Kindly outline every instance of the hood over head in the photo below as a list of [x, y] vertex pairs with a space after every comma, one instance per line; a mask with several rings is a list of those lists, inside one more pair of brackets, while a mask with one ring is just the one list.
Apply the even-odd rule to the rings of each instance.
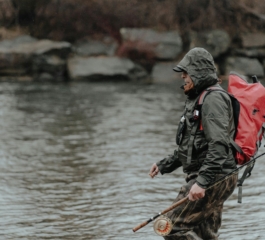
[[190, 50], [179, 63], [176, 67], [173, 68], [174, 71], [179, 72], [186, 71], [191, 78], [194, 84], [194, 90], [196, 95], [197, 95], [201, 92], [208, 87], [213, 85], [217, 83], [218, 82], [218, 78], [216, 73], [216, 69], [212, 55], [206, 50], [203, 48], [198, 48], [198, 47]]

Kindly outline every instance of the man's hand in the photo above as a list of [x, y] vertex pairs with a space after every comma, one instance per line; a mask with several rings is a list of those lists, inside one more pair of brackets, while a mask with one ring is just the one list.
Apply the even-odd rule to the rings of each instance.
[[154, 163], [151, 168], [149, 172], [150, 177], [153, 178], [159, 173], [159, 170], [157, 165], [155, 164], [157, 163]]
[[197, 183], [195, 183], [190, 190], [189, 194], [188, 197], [189, 195], [189, 200], [191, 201], [195, 201], [200, 199], [204, 197], [205, 195], [205, 189], [202, 188], [197, 185]]

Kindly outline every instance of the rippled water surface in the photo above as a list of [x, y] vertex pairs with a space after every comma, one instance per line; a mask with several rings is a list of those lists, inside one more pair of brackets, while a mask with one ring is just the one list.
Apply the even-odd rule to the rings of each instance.
[[[177, 85], [140, 85], [120, 83], [111, 84], [101, 83], [77, 83], [66, 85], [55, 85], [32, 83], [0, 83], [0, 202], [0, 239], [69, 239], [122, 240], [129, 239], [148, 240], [163, 239], [152, 231], [152, 223], [133, 234], [132, 228], [169, 206], [177, 194], [179, 188], [184, 182], [181, 168], [171, 174], [149, 179], [148, 172], [151, 164], [174, 152], [176, 127], [184, 102], [184, 98]], [[243, 240], [264, 239], [265, 202], [265, 157], [257, 162], [251, 178], [247, 180], [243, 189], [243, 204], [237, 204], [237, 189], [225, 205], [220, 240]]]

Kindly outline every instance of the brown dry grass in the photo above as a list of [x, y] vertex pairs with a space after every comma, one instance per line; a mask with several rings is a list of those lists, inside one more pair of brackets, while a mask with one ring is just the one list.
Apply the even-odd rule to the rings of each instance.
[[0, 40], [5, 39], [11, 39], [24, 34], [28, 34], [28, 32], [24, 29], [17, 27], [19, 28], [11, 29], [7, 29], [3, 27], [1, 27], [0, 30]]

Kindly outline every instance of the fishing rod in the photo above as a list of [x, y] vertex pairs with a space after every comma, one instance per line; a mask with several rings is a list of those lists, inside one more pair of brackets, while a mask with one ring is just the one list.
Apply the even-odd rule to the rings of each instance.
[[[227, 179], [232, 175], [236, 174], [237, 173], [243, 168], [246, 166], [248, 167], [251, 166], [250, 169], [248, 176], [245, 176], [245, 177], [241, 183], [240, 183], [241, 185], [237, 185], [240, 187], [239, 192], [239, 194], [243, 195], [242, 194], [242, 184], [245, 178], [249, 177], [251, 174], [250, 172], [254, 166], [255, 161], [262, 156], [265, 155], [265, 152], [261, 154], [242, 165], [238, 167], [234, 170], [220, 178], [213, 182], [206, 190], [210, 188], [214, 185], [223, 181]], [[188, 200], [188, 196], [186, 196], [186, 197], [173, 204], [172, 205], [156, 215], [152, 217], [146, 221], [138, 225], [132, 229], [134, 233], [140, 229], [159, 217], [160, 216], [168, 212], [187, 201]]]
[[151, 222], [160, 216], [166, 213], [180, 205], [188, 200], [188, 196], [186, 196], [186, 197], [175, 203], [163, 211], [159, 213], [153, 217], [152, 217], [146, 221], [140, 224], [134, 228], [133, 227], [133, 232], [135, 232], [141, 228], [145, 226], [149, 223]]

